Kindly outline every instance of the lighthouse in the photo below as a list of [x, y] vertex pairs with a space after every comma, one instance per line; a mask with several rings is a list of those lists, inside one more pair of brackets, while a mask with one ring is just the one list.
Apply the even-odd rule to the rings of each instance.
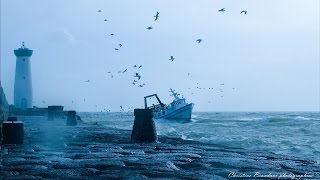
[[21, 48], [16, 49], [15, 48], [14, 53], [16, 57], [16, 69], [15, 73], [14, 92], [14, 107], [17, 108], [32, 108], [33, 106], [33, 92], [32, 88], [31, 69], [31, 65], [30, 58], [33, 54], [33, 50], [29, 49], [25, 46], [24, 42], [22, 42], [22, 44]]

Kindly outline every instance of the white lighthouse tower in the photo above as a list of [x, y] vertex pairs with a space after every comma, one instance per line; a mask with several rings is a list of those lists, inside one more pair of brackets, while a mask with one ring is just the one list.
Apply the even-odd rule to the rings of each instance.
[[33, 92], [32, 88], [31, 69], [31, 65], [30, 58], [33, 54], [33, 50], [26, 48], [24, 42], [22, 42], [22, 47], [15, 50], [14, 49], [14, 53], [16, 57], [16, 69], [15, 73], [14, 94], [14, 107], [17, 108], [32, 108], [33, 106]]

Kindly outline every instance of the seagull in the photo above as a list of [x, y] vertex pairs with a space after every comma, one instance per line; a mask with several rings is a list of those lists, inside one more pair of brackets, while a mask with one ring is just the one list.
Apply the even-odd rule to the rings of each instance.
[[154, 21], [157, 21], [159, 17], [159, 13], [158, 10], [155, 16], [154, 15], [155, 19]]
[[122, 47], [124, 45], [120, 44], [119, 43], [119, 47]]
[[105, 19], [104, 19], [105, 22], [109, 20]]
[[150, 26], [145, 29], [149, 30], [154, 29]]
[[110, 35], [113, 36], [115, 34], [111, 33]]
[[137, 68], [139, 69], [143, 66], [141, 65]]
[[245, 16], [247, 13], [247, 11], [246, 10], [242, 10], [240, 14], [244, 13]]
[[136, 77], [138, 78], [139, 81], [141, 77], [142, 76], [138, 74], [140, 73], [136, 73], [134, 77]]
[[169, 60], [172, 62], [173, 62], [175, 58], [172, 56], [171, 56]]
[[118, 51], [119, 49], [118, 48], [114, 48], [114, 50]]
[[138, 87], [143, 87], [143, 85], [139, 85]]
[[102, 10], [98, 10], [98, 12], [102, 12]]
[[88, 81], [84, 81], [86, 82], [90, 82], [90, 80], [86, 80]]
[[225, 8], [221, 8], [223, 9], [218, 10], [218, 12], [225, 12]]
[[128, 70], [126, 68], [122, 73], [124, 73]]
[[132, 66], [135, 68], [138, 66], [136, 65]]
[[199, 43], [203, 42], [202, 41], [202, 39], [197, 39], [196, 41]]

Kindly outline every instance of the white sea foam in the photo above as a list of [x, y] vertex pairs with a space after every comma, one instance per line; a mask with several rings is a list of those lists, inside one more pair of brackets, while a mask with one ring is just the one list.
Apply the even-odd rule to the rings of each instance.
[[262, 120], [266, 118], [258, 117], [244, 117], [242, 118], [234, 118], [234, 120], [245, 121], [251, 121]]

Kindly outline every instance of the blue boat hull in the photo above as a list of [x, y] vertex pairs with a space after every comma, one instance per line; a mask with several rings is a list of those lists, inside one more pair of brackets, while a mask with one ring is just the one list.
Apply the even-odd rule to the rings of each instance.
[[174, 111], [169, 113], [162, 116], [154, 117], [157, 119], [191, 119], [192, 112], [194, 104], [192, 103], [188, 104], [187, 105], [180, 108]]

